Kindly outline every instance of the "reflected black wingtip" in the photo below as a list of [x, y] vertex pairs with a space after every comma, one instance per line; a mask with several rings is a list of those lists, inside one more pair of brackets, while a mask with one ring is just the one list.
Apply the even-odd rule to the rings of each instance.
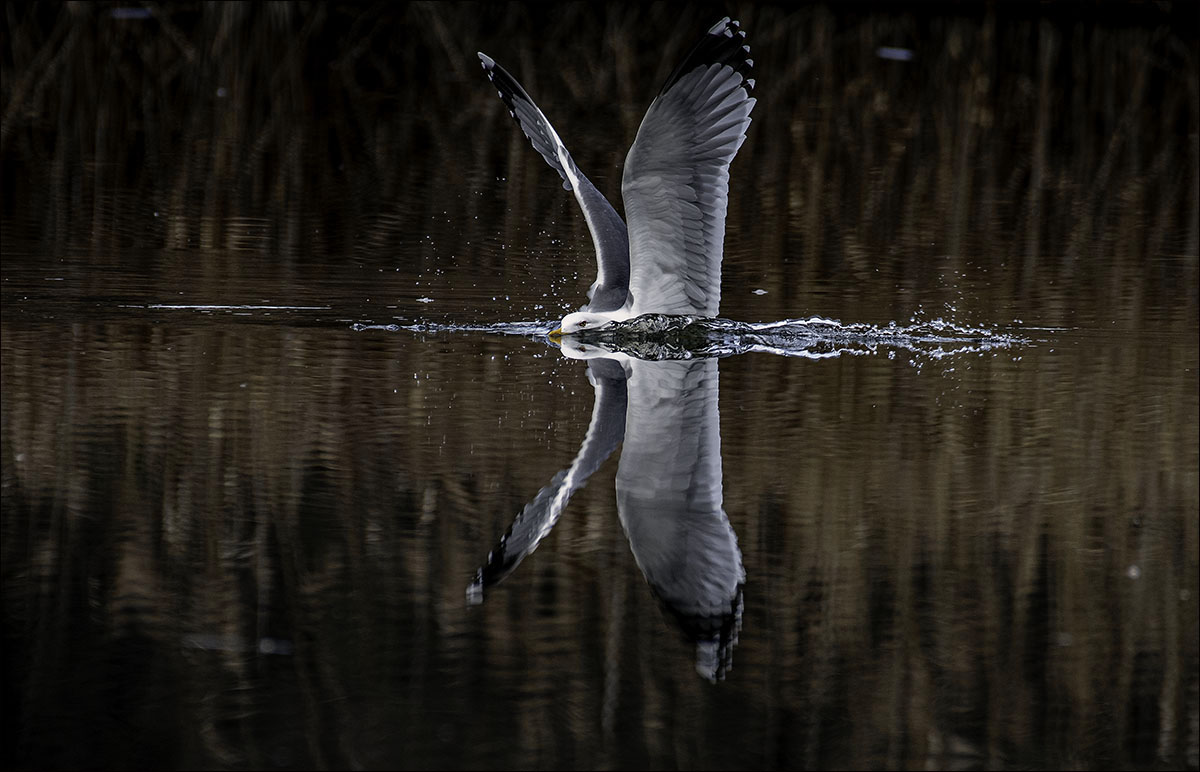
[[719, 64], [730, 66], [742, 76], [742, 85], [748, 93], [754, 88], [754, 81], [748, 77], [753, 68], [753, 60], [749, 58], [750, 48], [745, 42], [745, 34], [738, 21], [725, 17], [709, 29], [665, 82], [659, 93], [664, 94], [683, 76], [698, 67]]

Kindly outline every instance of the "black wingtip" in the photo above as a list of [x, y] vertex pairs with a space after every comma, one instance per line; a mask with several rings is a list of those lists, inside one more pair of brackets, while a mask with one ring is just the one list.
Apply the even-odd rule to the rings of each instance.
[[736, 29], [739, 23], [736, 21], [731, 21], [730, 16], [725, 16], [708, 30], [707, 34], [712, 35], [721, 35], [726, 34], [730, 27]]
[[719, 64], [730, 66], [742, 75], [743, 86], [748, 93], [753, 89], [753, 81], [748, 78], [753, 66], [753, 60], [749, 58], [749, 46], [745, 44], [745, 34], [738, 21], [725, 17], [709, 29], [665, 82], [659, 93], [664, 94], [683, 76], [698, 67]]
[[513, 118], [520, 124], [516, 114], [515, 100], [520, 99], [532, 104], [532, 101], [519, 82], [491, 58], [482, 52], [476, 53], [488, 78], [497, 89], [498, 94], [505, 104]]

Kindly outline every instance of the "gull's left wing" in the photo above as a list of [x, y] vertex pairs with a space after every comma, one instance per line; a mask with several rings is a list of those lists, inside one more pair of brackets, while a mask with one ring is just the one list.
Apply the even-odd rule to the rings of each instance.
[[651, 361], [631, 360], [625, 437], [616, 479], [618, 512], [636, 561], [657, 597], [697, 646], [697, 670], [712, 681], [722, 677], [730, 664], [740, 625], [745, 574], [737, 538], [724, 511], [718, 404], [718, 360], [714, 359]]
[[622, 180], [622, 192], [628, 225], [631, 274], [629, 284], [633, 315], [652, 313], [716, 316], [719, 308], [722, 256], [728, 198], [729, 167], [746, 134], [755, 100], [749, 96], [755, 82], [748, 77], [753, 63], [738, 23], [727, 17], [712, 27], [668, 80], [648, 110], [628, 154]]

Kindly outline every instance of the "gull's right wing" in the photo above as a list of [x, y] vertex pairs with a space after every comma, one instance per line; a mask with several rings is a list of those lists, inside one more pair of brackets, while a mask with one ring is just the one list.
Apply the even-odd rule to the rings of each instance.
[[584, 442], [570, 466], [562, 470], [527, 504], [489, 555], [486, 564], [478, 570], [475, 579], [467, 590], [468, 601], [476, 604], [482, 602], [484, 591], [508, 576], [527, 555], [533, 552], [557, 522], [573, 493], [584, 485], [588, 479], [611, 454], [623, 439], [626, 415], [626, 373], [620, 362], [612, 359], [596, 358], [588, 362], [588, 376], [594, 388], [595, 399], [591, 421]]
[[626, 302], [629, 278], [629, 241], [625, 223], [610, 203], [579, 169], [562, 141], [546, 117], [515, 78], [488, 56], [480, 52], [479, 56], [484, 70], [512, 115], [534, 147], [560, 175], [565, 189], [573, 192], [583, 212], [591, 234], [597, 256], [598, 276], [588, 293], [590, 301], [585, 310], [593, 312], [605, 312], [621, 308]]

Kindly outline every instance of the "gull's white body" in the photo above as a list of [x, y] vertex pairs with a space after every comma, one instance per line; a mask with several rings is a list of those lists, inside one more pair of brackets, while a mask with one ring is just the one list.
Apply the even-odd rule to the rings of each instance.
[[546, 161], [562, 175], [564, 187], [574, 192], [587, 221], [597, 253], [597, 278], [589, 292], [589, 303], [578, 312], [568, 314], [554, 334], [566, 335], [649, 313], [715, 316], [719, 310], [721, 265], [728, 196], [729, 165], [745, 138], [755, 100], [749, 94], [755, 82], [747, 77], [753, 63], [738, 24], [726, 18], [712, 27], [669, 79], [650, 106], [628, 153], [622, 178], [622, 193], [628, 225], [578, 168], [552, 125], [515, 79], [484, 54], [479, 54], [483, 67], [527, 137]]

